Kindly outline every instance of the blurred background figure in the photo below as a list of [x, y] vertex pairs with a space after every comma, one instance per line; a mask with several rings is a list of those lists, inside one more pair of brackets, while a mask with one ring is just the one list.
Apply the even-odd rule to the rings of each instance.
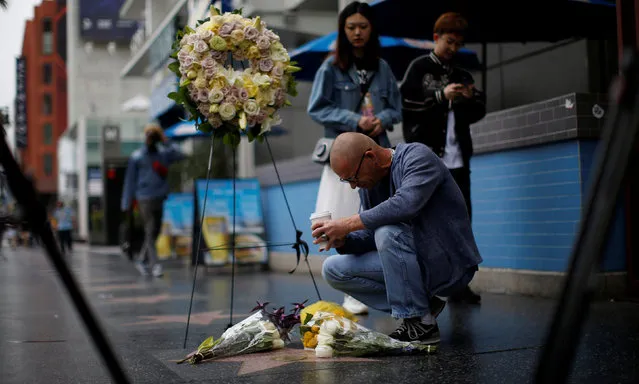
[[[311, 118], [324, 127], [324, 139], [329, 139], [328, 143], [343, 132], [360, 132], [372, 138], [383, 147], [391, 147], [387, 133], [401, 120], [401, 100], [397, 82], [387, 62], [380, 58], [380, 43], [373, 9], [366, 3], [352, 2], [338, 15], [338, 34], [336, 52], [323, 63], [315, 77], [307, 111]], [[342, 183], [328, 163], [327, 153], [326, 158], [317, 197], [315, 212], [330, 211], [333, 219], [351, 216], [359, 211], [360, 203], [358, 192], [347, 183]], [[367, 313], [368, 309], [365, 305], [346, 294], [343, 307], [355, 314]], [[330, 153], [330, 146], [320, 150]]]
[[156, 241], [160, 233], [163, 213], [163, 204], [169, 192], [169, 186], [167, 180], [169, 166], [173, 163], [181, 160], [185, 157], [176, 144], [168, 144], [167, 139], [161, 127], [156, 124], [149, 124], [144, 128], [145, 138], [145, 144], [133, 153], [129, 160], [126, 172], [121, 203], [121, 210], [126, 213], [131, 207], [133, 200], [137, 201], [144, 226], [144, 244], [135, 266], [144, 277], [151, 273], [155, 278], [163, 275], [162, 267], [158, 262], [156, 247]]
[[53, 215], [57, 232], [59, 242], [62, 253], [65, 254], [72, 252], [72, 233], [74, 228], [75, 218], [75, 214], [70, 206], [66, 206], [63, 201], [58, 201]]

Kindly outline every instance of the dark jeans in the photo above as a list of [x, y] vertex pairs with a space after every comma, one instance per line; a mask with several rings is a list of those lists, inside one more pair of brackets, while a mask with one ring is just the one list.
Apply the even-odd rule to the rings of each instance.
[[139, 257], [139, 261], [145, 262], [150, 269], [158, 262], [156, 247], [156, 241], [161, 231], [163, 211], [163, 206], [164, 198], [154, 198], [156, 199], [143, 200], [138, 202], [142, 219], [144, 223], [144, 231], [145, 233], [144, 244]]
[[66, 253], [66, 251], [72, 251], [72, 230], [58, 230], [58, 237], [62, 253]]
[[466, 167], [462, 167], [464, 168], [450, 169], [453, 178], [460, 189], [465, 200], [470, 219], [472, 220], [471, 190], [470, 187], [470, 169]]

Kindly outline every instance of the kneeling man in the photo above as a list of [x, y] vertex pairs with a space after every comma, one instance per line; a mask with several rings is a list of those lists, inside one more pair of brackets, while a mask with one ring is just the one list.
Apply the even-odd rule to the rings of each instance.
[[399, 144], [396, 150], [379, 146], [369, 136], [351, 132], [339, 135], [333, 145], [330, 157], [331, 167], [341, 179], [353, 188], [358, 187], [363, 208], [362, 213], [345, 218], [317, 223], [312, 226], [315, 243], [328, 240], [326, 249], [335, 248], [339, 254], [327, 258], [323, 266], [323, 276], [331, 286], [378, 310], [391, 313], [393, 317], [404, 321], [390, 336], [398, 340], [428, 344], [439, 343], [439, 331], [435, 318], [443, 308], [444, 303], [435, 296], [448, 296], [469, 285], [482, 260], [476, 245], [463, 195], [445, 165], [428, 147], [420, 143]]

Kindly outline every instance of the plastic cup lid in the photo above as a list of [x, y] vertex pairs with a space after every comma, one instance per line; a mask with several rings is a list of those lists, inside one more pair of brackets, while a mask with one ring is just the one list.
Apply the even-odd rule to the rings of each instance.
[[318, 218], [331, 216], [331, 212], [329, 211], [325, 211], [321, 212], [317, 212], [313, 213], [310, 217], [310, 220], [313, 220]]

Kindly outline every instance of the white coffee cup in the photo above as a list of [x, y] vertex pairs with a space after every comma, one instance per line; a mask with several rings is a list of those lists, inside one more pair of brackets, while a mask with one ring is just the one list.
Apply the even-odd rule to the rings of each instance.
[[[313, 213], [310, 217], [311, 225], [314, 225], [315, 223], [319, 223], [331, 220], [332, 216], [330, 211], [324, 211], [322, 212], [317, 212]], [[323, 241], [317, 244], [318, 245], [320, 250], [324, 250], [325, 249], [327, 245], [327, 241]]]

